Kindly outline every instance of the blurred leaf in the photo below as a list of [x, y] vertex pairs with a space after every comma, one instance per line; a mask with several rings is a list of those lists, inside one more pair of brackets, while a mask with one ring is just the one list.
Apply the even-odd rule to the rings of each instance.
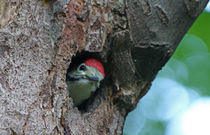
[[181, 83], [184, 84], [190, 79], [189, 77], [189, 73], [188, 68], [184, 62], [173, 58], [171, 58], [168, 63], [167, 65], [174, 71], [175, 76], [176, 80], [175, 78], [176, 81]]
[[173, 57], [173, 58], [178, 59], [182, 61], [191, 56], [199, 54], [206, 53], [208, 52], [208, 48], [206, 44], [198, 37], [194, 35], [190, 34], [186, 34], [182, 41], [180, 43]]
[[191, 28], [188, 32], [189, 34], [193, 34], [197, 36], [203, 40], [208, 46], [209, 53], [210, 51], [210, 13], [205, 11], [198, 17], [198, 18], [195, 22]]
[[196, 88], [197, 91], [204, 96], [210, 96], [210, 89], [209, 91], [210, 85], [210, 54], [208, 53], [203, 53], [203, 54], [192, 56], [188, 58], [183, 62], [188, 66], [189, 72], [189, 80], [187, 85], [191, 87]]

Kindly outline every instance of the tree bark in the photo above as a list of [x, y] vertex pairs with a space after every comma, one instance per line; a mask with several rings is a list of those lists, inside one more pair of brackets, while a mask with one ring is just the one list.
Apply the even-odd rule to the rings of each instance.
[[[209, 0], [178, 0], [174, 1], [162, 0], [158, 1], [154, 0], [48, 0], [2, 0], [0, 3], [0, 134], [4, 135], [13, 134], [36, 134], [99, 135], [107, 134], [114, 135], [122, 134], [124, 121], [128, 112], [134, 109], [140, 98], [145, 95], [157, 73], [164, 65], [174, 52], [179, 42], [195, 20], [199, 16]], [[73, 102], [66, 88], [65, 81], [67, 70], [73, 63], [88, 57], [95, 57], [101, 60], [105, 66], [106, 77], [100, 89], [85, 103], [79, 109], [73, 106]]]

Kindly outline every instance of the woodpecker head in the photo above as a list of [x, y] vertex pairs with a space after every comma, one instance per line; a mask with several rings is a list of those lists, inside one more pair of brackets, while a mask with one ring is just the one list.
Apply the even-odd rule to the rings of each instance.
[[69, 81], [76, 81], [81, 79], [85, 79], [89, 81], [99, 82], [104, 79], [105, 75], [104, 71], [104, 67], [103, 67], [102, 63], [95, 59], [90, 59], [86, 60], [83, 64], [82, 62], [76, 69], [69, 73], [68, 72], [68, 77]]
[[102, 63], [95, 59], [88, 59], [83, 63], [82, 63], [72, 71], [67, 74], [67, 85], [70, 93], [69, 93], [70, 95], [73, 99], [75, 105], [78, 105], [82, 103], [82, 101], [83, 101], [90, 97], [91, 93], [92, 92], [93, 92], [100, 86], [100, 82], [104, 79], [105, 75], [104, 70]]

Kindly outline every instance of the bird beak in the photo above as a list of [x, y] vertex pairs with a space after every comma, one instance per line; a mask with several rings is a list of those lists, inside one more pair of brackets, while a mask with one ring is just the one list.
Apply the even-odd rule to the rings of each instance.
[[94, 81], [99, 81], [99, 78], [95, 76], [88, 76], [88, 79]]

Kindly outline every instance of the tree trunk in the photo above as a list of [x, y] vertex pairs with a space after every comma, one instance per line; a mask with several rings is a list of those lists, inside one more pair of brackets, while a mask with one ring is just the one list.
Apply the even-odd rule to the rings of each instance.
[[[183, 36], [207, 4], [208, 0], [175, 0], [171, 1], [167, 0], [99, 0], [1, 0], [0, 3], [0, 135], [17, 134], [38, 134], [95, 135], [103, 135], [107, 134], [114, 135], [122, 134], [124, 121], [128, 112], [134, 109], [140, 98], [145, 95], [157, 73], [172, 55]], [[68, 66], [89, 57], [95, 57], [101, 60], [105, 67], [106, 77], [100, 89], [84, 104], [79, 109], [73, 106], [73, 102], [66, 88], [65, 80]]]

